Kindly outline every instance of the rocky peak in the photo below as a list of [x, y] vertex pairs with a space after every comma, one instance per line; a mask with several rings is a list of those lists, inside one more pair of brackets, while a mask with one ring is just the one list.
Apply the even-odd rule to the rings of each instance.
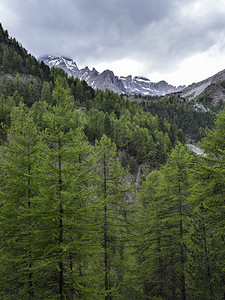
[[122, 80], [125, 80], [129, 82], [133, 81], [132, 80], [132, 75], [127, 75], [129, 76], [124, 77], [126, 76], [122, 76], [118, 77]]
[[39, 59], [42, 60], [51, 67], [54, 66], [64, 69], [70, 76], [73, 76], [85, 81], [91, 86], [95, 89], [100, 89], [104, 90], [108, 89], [120, 94], [127, 94], [131, 93], [145, 95], [165, 95], [163, 94], [179, 91], [181, 90], [181, 88], [177, 88], [163, 81], [156, 83], [151, 82], [148, 78], [141, 76], [135, 76], [134, 78], [130, 75], [125, 77], [123, 76], [119, 77], [114, 74], [111, 70], [106, 70], [100, 73], [94, 68], [91, 70], [87, 67], [79, 70], [76, 64], [72, 59], [64, 57], [48, 55]]
[[113, 72], [107, 69], [108, 70], [104, 70], [101, 74], [101, 76], [112, 78], [116, 77], [115, 76]]
[[39, 60], [44, 62], [51, 67], [57, 67], [62, 69], [67, 72], [70, 76], [72, 76], [79, 70], [76, 63], [72, 59], [64, 57], [57, 55], [46, 55], [39, 58]]

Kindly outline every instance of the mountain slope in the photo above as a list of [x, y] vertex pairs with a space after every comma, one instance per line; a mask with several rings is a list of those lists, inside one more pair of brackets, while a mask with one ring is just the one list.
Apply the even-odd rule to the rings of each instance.
[[191, 85], [184, 89], [183, 90], [181, 94], [182, 97], [190, 99], [190, 100], [195, 98], [200, 97], [207, 93], [214, 103], [215, 103], [221, 100], [225, 100], [225, 86], [222, 81], [225, 81], [225, 70], [223, 70], [218, 73], [200, 82], [191, 84]]
[[124, 77], [124, 76], [119, 77], [114, 75], [113, 71], [106, 70], [100, 73], [94, 68], [91, 70], [87, 67], [79, 70], [75, 62], [71, 59], [60, 56], [47, 55], [39, 58], [44, 62], [50, 67], [55, 66], [63, 69], [70, 75], [86, 81], [89, 85], [95, 89], [99, 89], [104, 90], [108, 89], [120, 94], [128, 94], [155, 95], [163, 95], [180, 91], [184, 88], [184, 86], [176, 87], [173, 86], [164, 81], [161, 81], [157, 83], [153, 83], [148, 79], [144, 77], [136, 76], [134, 78], [131, 76]]

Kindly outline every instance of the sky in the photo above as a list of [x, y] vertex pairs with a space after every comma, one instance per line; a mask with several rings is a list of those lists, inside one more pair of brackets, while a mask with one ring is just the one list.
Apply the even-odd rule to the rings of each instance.
[[0, 0], [0, 21], [3, 27], [32, 54], [37, 57], [47, 54], [57, 54], [71, 58], [76, 62], [79, 68], [87, 66], [91, 69], [95, 68], [100, 72], [106, 69], [112, 70], [118, 76], [144, 76], [155, 82], [163, 80], [176, 86], [189, 84], [203, 80], [225, 69], [225, 0], [219, 0], [76, 0]]

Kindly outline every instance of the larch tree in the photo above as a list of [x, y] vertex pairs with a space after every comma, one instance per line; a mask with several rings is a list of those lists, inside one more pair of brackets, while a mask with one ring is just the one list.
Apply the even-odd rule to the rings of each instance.
[[185, 272], [186, 257], [185, 238], [187, 234], [187, 223], [186, 219], [189, 213], [189, 204], [188, 200], [189, 190], [189, 174], [192, 163], [192, 157], [182, 145], [178, 144], [169, 156], [166, 164], [159, 171], [155, 171], [147, 177], [144, 187], [140, 195], [143, 207], [144, 217], [143, 222], [140, 220], [142, 230], [141, 231], [140, 242], [143, 248], [139, 250], [139, 256], [143, 276], [144, 293], [148, 296], [153, 296], [183, 300], [187, 299], [186, 281], [186, 270]]
[[[205, 266], [201, 265], [201, 268], [206, 270], [200, 274], [202, 280], [198, 282], [199, 286], [198, 287], [200, 295], [205, 295], [206, 299], [225, 297], [224, 289], [225, 285], [225, 274], [224, 270], [225, 266], [225, 246], [224, 242], [225, 238], [224, 234], [225, 224], [224, 220], [225, 206], [224, 198], [225, 194], [225, 120], [225, 111], [222, 111], [217, 117], [214, 129], [208, 131], [205, 139], [203, 139], [201, 148], [204, 150], [205, 156], [202, 156], [197, 165], [193, 174], [193, 180], [195, 181], [195, 185], [193, 188], [194, 194], [193, 192], [192, 200], [197, 207], [203, 207], [205, 208], [200, 210], [197, 225], [200, 221], [201, 230], [199, 230], [199, 241], [203, 241], [200, 245], [195, 239], [194, 249], [199, 249], [198, 253], [202, 252], [201, 259]], [[206, 289], [205, 284], [206, 280], [209, 288]], [[197, 262], [200, 263], [200, 258]], [[207, 266], [207, 269], [203, 268]]]
[[59, 297], [59, 299], [70, 298], [85, 292], [82, 286], [82, 271], [83, 257], [86, 253], [84, 239], [85, 241], [84, 227], [88, 233], [86, 216], [88, 216], [87, 210], [88, 192], [88, 170], [89, 166], [88, 157], [89, 149], [83, 133], [81, 129], [76, 127], [76, 121], [77, 117], [75, 112], [73, 99], [68, 88], [64, 87], [61, 79], [59, 78], [53, 91], [53, 97], [57, 104], [53, 107], [49, 107], [48, 111], [43, 114], [43, 121], [45, 128], [43, 135], [43, 139], [48, 145], [48, 168], [46, 171], [46, 184], [43, 188], [42, 194], [44, 199], [41, 210], [46, 212], [43, 216], [42, 222], [43, 226], [43, 247], [46, 253], [44, 259], [42, 274], [43, 285], [47, 277], [49, 284], [43, 292], [45, 297], [52, 295]]
[[133, 232], [134, 250], [136, 258], [136, 262], [133, 273], [134, 273], [133, 284], [141, 300], [143, 294], [143, 299], [148, 296], [163, 297], [165, 296], [164, 290], [165, 288], [165, 283], [163, 284], [166, 272], [166, 270], [163, 266], [163, 261], [161, 247], [161, 241], [163, 237], [162, 232], [164, 225], [159, 217], [158, 219], [159, 203], [160, 200], [157, 196], [157, 190], [162, 180], [162, 172], [155, 170], [147, 175], [146, 179], [143, 184], [137, 195], [137, 200], [136, 217], [134, 221], [134, 225], [135, 231]]
[[36, 245], [39, 238], [38, 220], [39, 216], [39, 202], [40, 188], [43, 183], [43, 158], [46, 154], [46, 148], [44, 144], [41, 140], [33, 120], [32, 114], [22, 104], [12, 110], [11, 119], [11, 127], [9, 132], [8, 143], [1, 148], [1, 214], [0, 218], [1, 254], [1, 284], [0, 293], [1, 297], [15, 297], [18, 299], [30, 299], [36, 296], [38, 277], [38, 272], [40, 253], [40, 248]]
[[110, 139], [104, 135], [96, 145], [96, 152], [95, 165], [94, 169], [95, 175], [94, 181], [96, 186], [95, 190], [96, 200], [99, 205], [98, 212], [97, 212], [99, 221], [98, 230], [99, 234], [98, 236], [101, 247], [101, 254], [99, 262], [99, 272], [103, 262], [104, 268], [102, 274], [104, 276], [100, 279], [103, 284], [103, 293], [105, 300], [113, 299], [113, 297], [121, 293], [120, 287], [123, 283], [124, 270], [123, 266], [124, 248], [124, 244], [126, 240], [126, 219], [127, 217], [126, 210], [129, 205], [129, 202], [125, 201], [125, 195], [129, 188], [125, 182], [127, 175], [126, 171], [123, 169], [117, 157], [116, 146]]

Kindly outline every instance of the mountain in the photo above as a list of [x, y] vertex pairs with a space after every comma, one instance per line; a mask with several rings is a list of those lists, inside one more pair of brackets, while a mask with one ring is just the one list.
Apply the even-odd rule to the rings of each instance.
[[175, 86], [169, 85], [166, 81], [161, 81], [157, 83], [152, 82], [147, 78], [139, 76], [132, 77], [131, 75], [126, 77], [123, 76], [119, 77], [115, 75], [112, 71], [106, 70], [101, 73], [99, 73], [94, 67], [91, 71], [88, 67], [81, 69], [78, 68], [76, 63], [72, 59], [60, 56], [54, 55], [47, 55], [38, 59], [51, 67], [53, 66], [58, 67], [63, 69], [71, 76], [77, 77], [81, 80], [85, 80], [88, 84], [95, 89], [100, 89], [104, 90], [108, 89], [120, 94], [130, 94], [153, 95], [157, 95], [159, 96], [184, 90], [185, 86], [173, 87]]
[[137, 94], [146, 95], [157, 95], [159, 96], [176, 92], [181, 91], [184, 87], [185, 86], [181, 86], [177, 88], [171, 85], [170, 85], [165, 81], [161, 81], [157, 83], [155, 83], [151, 82], [148, 78], [140, 76], [135, 76], [133, 79], [131, 75], [126, 77], [121, 76], [120, 78], [122, 81], [127, 94], [133, 93]]
[[225, 100], [225, 70], [224, 70], [200, 82], [191, 84], [189, 86], [182, 90], [181, 95], [182, 97], [190, 99], [190, 100], [198, 97], [198, 98], [202, 97], [206, 95], [211, 98], [211, 100], [215, 103], [216, 103], [221, 100]]
[[72, 76], [75, 72], [79, 71], [79, 70], [76, 64], [73, 60], [69, 59], [70, 58], [60, 57], [60, 60], [58, 56], [47, 55], [49, 56], [44, 56], [39, 60], [41, 60], [47, 64], [50, 67], [54, 66], [62, 69], [68, 73], [68, 74]]

